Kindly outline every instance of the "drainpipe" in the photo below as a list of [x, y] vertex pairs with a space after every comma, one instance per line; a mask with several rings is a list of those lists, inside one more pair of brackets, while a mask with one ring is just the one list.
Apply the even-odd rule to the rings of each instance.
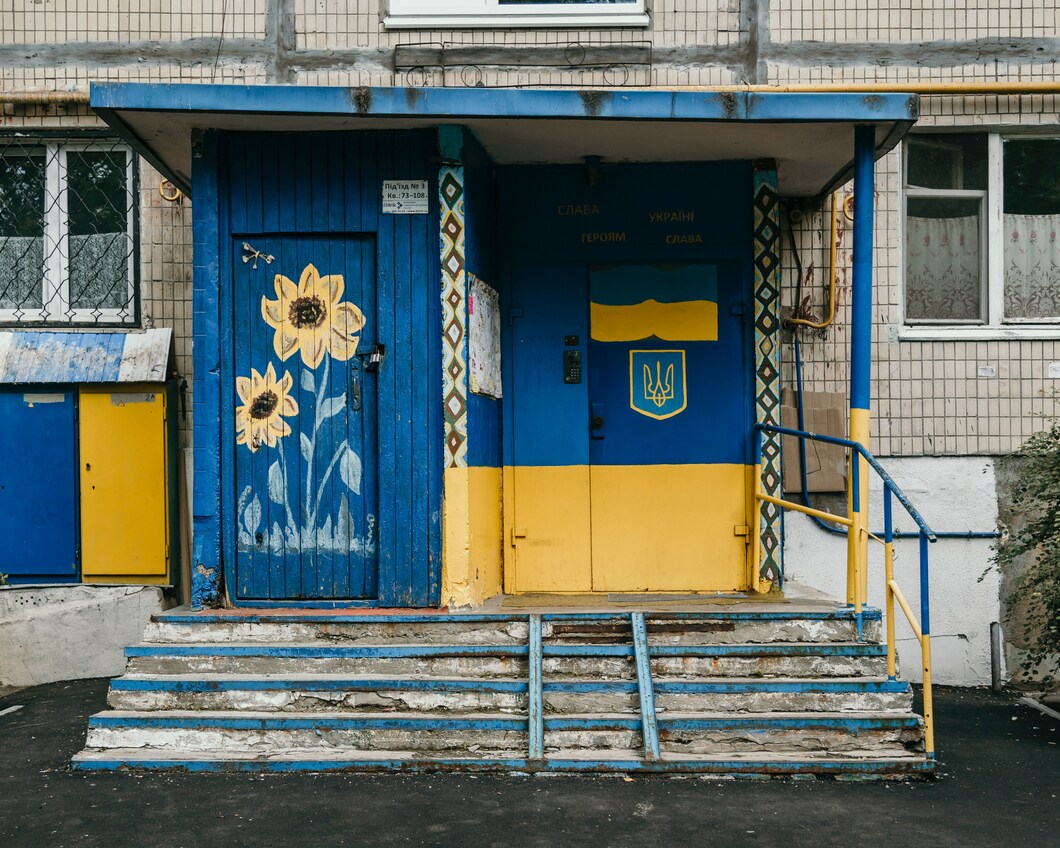
[[[851, 322], [849, 439], [870, 448], [870, 400], [872, 309], [872, 283], [874, 191], [875, 129], [872, 125], [858, 125], [855, 129], [854, 202]], [[848, 601], [859, 611], [867, 596], [868, 500], [869, 467], [860, 455], [852, 454], [852, 484], [849, 488], [853, 523], [848, 538]]]

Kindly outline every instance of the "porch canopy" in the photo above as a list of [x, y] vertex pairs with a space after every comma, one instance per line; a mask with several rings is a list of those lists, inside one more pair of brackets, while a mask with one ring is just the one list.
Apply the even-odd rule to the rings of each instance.
[[772, 159], [776, 161], [781, 196], [815, 198], [846, 182], [853, 174], [854, 126], [872, 125], [876, 158], [892, 149], [918, 117], [918, 96], [899, 94], [674, 91], [635, 89], [580, 90], [261, 86], [192, 84], [100, 83], [91, 85], [90, 105], [112, 128], [185, 193], [192, 194], [192, 141], [197, 131], [209, 129], [236, 131], [322, 131], [420, 128], [448, 123], [469, 127], [497, 164], [581, 164], [587, 156], [599, 156], [604, 163]]

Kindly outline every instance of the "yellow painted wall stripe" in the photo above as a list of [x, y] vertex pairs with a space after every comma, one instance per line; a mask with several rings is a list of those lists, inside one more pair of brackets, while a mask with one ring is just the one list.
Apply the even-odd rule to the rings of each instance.
[[615, 306], [591, 303], [591, 336], [593, 340], [607, 342], [636, 341], [654, 336], [667, 341], [713, 341], [718, 339], [717, 303], [704, 300], [664, 303], [651, 299], [638, 304]]

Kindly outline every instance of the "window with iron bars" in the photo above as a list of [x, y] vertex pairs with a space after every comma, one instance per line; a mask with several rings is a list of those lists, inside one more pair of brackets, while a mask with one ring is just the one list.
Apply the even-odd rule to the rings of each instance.
[[138, 324], [137, 174], [135, 154], [125, 145], [111, 138], [31, 135], [21, 134], [0, 136], [0, 326], [68, 326], [72, 325], [127, 326]]

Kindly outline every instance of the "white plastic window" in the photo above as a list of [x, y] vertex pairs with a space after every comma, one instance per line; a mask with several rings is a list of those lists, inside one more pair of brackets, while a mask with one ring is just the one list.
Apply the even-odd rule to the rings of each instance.
[[566, 0], [562, 2], [553, 2], [530, 0], [390, 0], [385, 26], [391, 28], [439, 29], [450, 28], [505, 28], [518, 27], [557, 28], [619, 26], [644, 27], [649, 23], [644, 0]]

